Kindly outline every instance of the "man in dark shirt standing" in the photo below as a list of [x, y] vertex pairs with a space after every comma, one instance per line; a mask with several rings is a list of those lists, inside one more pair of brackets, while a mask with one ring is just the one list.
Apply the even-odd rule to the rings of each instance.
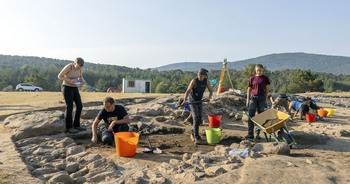
[[[264, 111], [264, 107], [267, 102], [268, 98], [268, 93], [270, 82], [268, 77], [264, 75], [263, 74], [263, 66], [260, 64], [256, 64], [255, 69], [256, 75], [250, 77], [248, 85], [246, 106], [249, 107], [249, 115], [251, 118], [255, 116], [256, 110], [260, 113]], [[249, 118], [248, 125], [248, 135], [244, 137], [247, 139], [253, 139], [254, 137], [254, 124]], [[256, 138], [260, 140], [259, 131], [260, 130], [257, 130], [257, 134]]]
[[105, 144], [112, 145], [114, 141], [114, 134], [112, 133], [120, 132], [124, 132], [129, 130], [129, 126], [126, 124], [130, 124], [130, 120], [128, 115], [124, 107], [120, 105], [116, 105], [114, 99], [110, 97], [106, 97], [103, 103], [104, 107], [104, 108], [100, 110], [100, 111], [94, 121], [92, 127], [92, 137], [91, 141], [96, 143], [97, 141], [97, 127], [101, 120], [103, 119], [107, 130], [102, 133], [102, 140], [103, 144]]

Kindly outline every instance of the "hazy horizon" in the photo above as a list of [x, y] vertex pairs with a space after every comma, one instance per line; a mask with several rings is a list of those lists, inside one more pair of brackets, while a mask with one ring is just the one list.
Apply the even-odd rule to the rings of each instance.
[[1, 0], [0, 5], [0, 18], [2, 25], [0, 32], [0, 54], [7, 55], [33, 56], [67, 60], [73, 60], [77, 57], [83, 57], [86, 62], [124, 66], [144, 69], [157, 67], [180, 62], [220, 62], [226, 57], [230, 62], [248, 59], [276, 53], [289, 53], [302, 52], [306, 53], [350, 57], [350, 38], [347, 34], [350, 30], [348, 12], [347, 8], [350, 3], [344, 0], [331, 2], [314, 0], [304, 1], [283, 2], [274, 0], [262, 1], [255, 0], [241, 1], [211, 1], [205, 0], [181, 1], [161, 1], [157, 0], [143, 1], [120, 1], [106, 0], [102, 1], [84, 0], [69, 1], [65, 0], [53, 0], [49, 1], [39, 0]]

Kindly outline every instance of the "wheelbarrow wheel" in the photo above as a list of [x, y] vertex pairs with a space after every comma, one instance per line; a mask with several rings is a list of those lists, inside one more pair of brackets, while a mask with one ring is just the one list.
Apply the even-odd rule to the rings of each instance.
[[282, 130], [281, 130], [278, 132], [279, 136], [278, 137], [288, 144], [292, 143], [293, 142], [289, 135]]

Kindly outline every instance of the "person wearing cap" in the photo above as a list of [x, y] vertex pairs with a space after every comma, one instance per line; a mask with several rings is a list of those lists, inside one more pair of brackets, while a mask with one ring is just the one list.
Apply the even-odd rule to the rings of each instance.
[[112, 133], [121, 132], [126, 132], [130, 129], [128, 125], [131, 121], [128, 114], [125, 109], [122, 105], [117, 105], [112, 97], [108, 97], [104, 99], [103, 106], [104, 106], [100, 111], [94, 121], [92, 127], [92, 137], [91, 141], [95, 143], [97, 142], [97, 127], [101, 120], [104, 120], [105, 126], [107, 130], [103, 132], [102, 133], [102, 143], [104, 144], [113, 145], [114, 141], [114, 134]]
[[289, 103], [288, 96], [286, 94], [282, 93], [274, 93], [270, 98], [270, 100], [272, 104], [272, 108], [275, 109], [282, 107], [285, 109], [290, 116], [291, 120], [293, 117], [293, 116], [289, 108], [288, 103]]
[[182, 106], [186, 105], [187, 98], [189, 98], [189, 102], [199, 102], [197, 103], [190, 104], [193, 120], [193, 126], [191, 130], [191, 137], [190, 135], [191, 140], [195, 142], [195, 144], [201, 143], [200, 142], [201, 137], [199, 135], [199, 125], [201, 124], [202, 120], [202, 100], [204, 92], [207, 87], [210, 93], [209, 96], [209, 102], [211, 98], [213, 93], [209, 81], [207, 77], [208, 70], [204, 69], [205, 68], [201, 68], [198, 70], [198, 74], [196, 78], [192, 79], [185, 93], [184, 98], [182, 105]]
[[[255, 69], [256, 75], [250, 77], [248, 85], [247, 94], [247, 99], [246, 106], [248, 107], [249, 111], [249, 115], [251, 118], [255, 116], [256, 111], [258, 111], [258, 113], [262, 113], [264, 111], [264, 107], [267, 102], [268, 98], [268, 93], [270, 82], [269, 78], [267, 76], [263, 75], [263, 65], [259, 64], [256, 64]], [[248, 123], [248, 135], [244, 137], [247, 139], [253, 139], [254, 137], [254, 123], [249, 118]], [[259, 135], [260, 131], [258, 130], [256, 131], [257, 135], [255, 138], [260, 139]]]

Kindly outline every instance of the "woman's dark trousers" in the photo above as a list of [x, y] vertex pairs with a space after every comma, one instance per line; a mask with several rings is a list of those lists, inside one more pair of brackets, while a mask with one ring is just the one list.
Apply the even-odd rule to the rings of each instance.
[[[71, 87], [63, 85], [61, 89], [65, 100], [66, 106], [65, 116], [66, 118], [66, 126], [67, 130], [70, 128], [76, 127], [80, 127], [80, 118], [83, 106], [82, 105], [81, 99], [78, 88], [76, 87]], [[76, 107], [75, 117], [74, 120], [74, 125], [72, 122], [73, 102], [75, 103]]]

